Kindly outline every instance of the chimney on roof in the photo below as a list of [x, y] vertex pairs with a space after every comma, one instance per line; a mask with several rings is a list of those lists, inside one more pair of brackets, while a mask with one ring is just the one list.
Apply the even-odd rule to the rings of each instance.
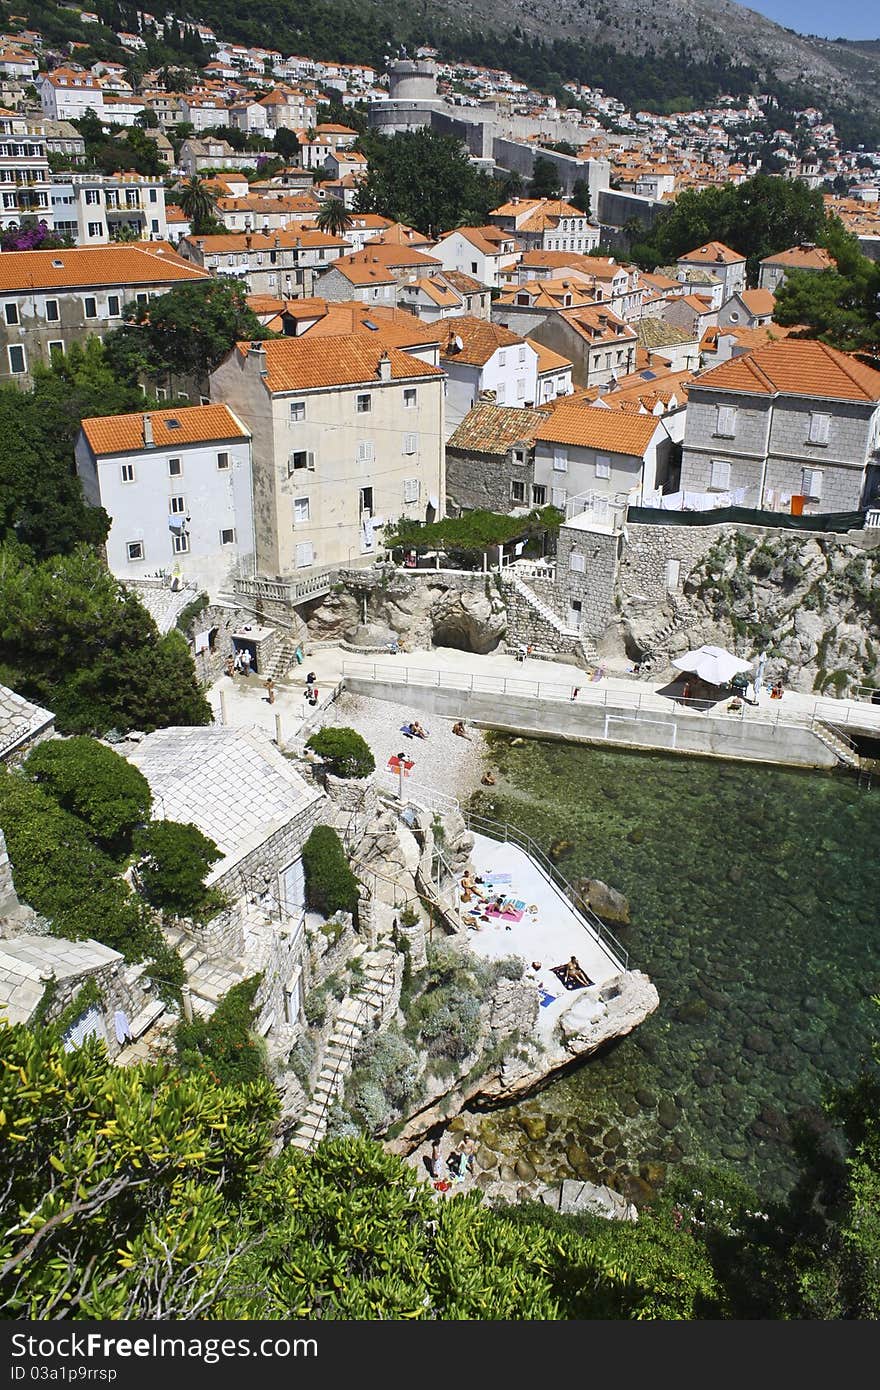
[[383, 381], [387, 381], [391, 380], [392, 372], [392, 365], [387, 351], [383, 351], [378, 362], [378, 371], [379, 379]]
[[245, 238], [246, 249], [250, 250], [252, 246], [252, 237], [250, 233], [246, 233]]
[[151, 416], [145, 412], [142, 417], [143, 427], [143, 434], [144, 446], [149, 448], [154, 446], [153, 425]]

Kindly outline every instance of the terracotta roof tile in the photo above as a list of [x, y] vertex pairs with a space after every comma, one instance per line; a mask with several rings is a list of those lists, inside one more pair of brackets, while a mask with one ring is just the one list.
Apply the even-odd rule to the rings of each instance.
[[702, 265], [717, 264], [731, 265], [744, 262], [746, 258], [721, 242], [711, 241], [684, 254], [678, 258], [679, 262]]
[[[379, 363], [384, 352], [390, 361], [392, 380], [423, 377], [442, 378], [442, 369], [421, 361], [394, 347], [385, 348], [381, 341], [373, 341], [359, 334], [352, 334], [314, 338], [307, 333], [301, 337], [269, 340], [259, 344], [259, 350], [265, 354], [266, 386], [272, 393], [340, 386], [375, 385], [380, 382]], [[237, 345], [240, 353], [246, 353], [251, 346], [247, 341]]]
[[[499, 348], [521, 346], [525, 340], [519, 335], [497, 323], [467, 315], [445, 320], [442, 326], [441, 357], [470, 365], [483, 366]], [[462, 343], [462, 349], [456, 350], [456, 338]]]
[[531, 444], [539, 427], [548, 420], [549, 412], [525, 408], [505, 407], [489, 404], [480, 404], [473, 407], [463, 419], [447, 442], [447, 448], [467, 450], [491, 454], [503, 455], [512, 447], [519, 443]]
[[563, 401], [552, 413], [547, 423], [538, 429], [536, 436], [539, 441], [563, 444], [634, 456], [642, 456], [657, 428], [657, 419], [646, 415], [630, 415], [596, 406], [585, 405]]
[[807, 269], [818, 270], [833, 269], [836, 265], [836, 261], [825, 248], [802, 244], [763, 258], [761, 265], [786, 267], [793, 269]]
[[532, 338], [526, 338], [526, 342], [535, 350], [538, 356], [537, 370], [539, 375], [551, 371], [556, 372], [571, 368], [573, 364], [570, 360], [550, 349]]
[[652, 349], [677, 346], [696, 342], [694, 335], [685, 329], [656, 318], [647, 317], [640, 320], [635, 327], [639, 345], [648, 349]]
[[839, 351], [815, 340], [787, 339], [773, 342], [710, 369], [695, 380], [694, 386], [769, 395], [776, 393], [823, 399], [836, 399], [873, 403], [880, 402], [880, 373]]
[[[249, 438], [251, 434], [224, 404], [213, 404], [205, 406], [166, 409], [146, 413], [152, 423], [154, 444], [159, 448], [207, 442]], [[82, 427], [93, 453], [99, 456], [145, 449], [143, 428], [144, 412], [123, 415], [87, 418], [82, 421]], [[177, 422], [177, 427], [171, 425], [172, 420]]]
[[770, 290], [759, 288], [741, 291], [739, 297], [744, 305], [752, 315], [761, 317], [766, 316], [772, 316], [776, 302], [774, 294]]
[[94, 248], [80, 248], [51, 251], [17, 251], [0, 254], [0, 292], [127, 285], [131, 284], [146, 285], [211, 279], [208, 272], [184, 260], [174, 253], [157, 253], [141, 247], [108, 245]]

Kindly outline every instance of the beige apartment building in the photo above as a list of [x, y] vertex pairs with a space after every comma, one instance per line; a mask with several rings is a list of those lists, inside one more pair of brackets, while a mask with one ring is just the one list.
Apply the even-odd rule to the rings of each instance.
[[223, 401], [246, 422], [252, 433], [254, 517], [257, 574], [270, 578], [286, 578], [310, 568], [352, 563], [381, 549], [382, 528], [402, 516], [428, 522], [444, 515], [443, 370], [385, 343], [377, 324], [376, 340], [364, 335], [287, 338], [239, 344], [211, 376], [211, 398]]

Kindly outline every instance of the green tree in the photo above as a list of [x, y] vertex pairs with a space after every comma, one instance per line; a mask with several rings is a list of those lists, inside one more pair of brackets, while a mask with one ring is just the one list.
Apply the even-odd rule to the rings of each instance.
[[329, 235], [338, 236], [343, 236], [352, 225], [353, 219], [341, 199], [331, 198], [325, 201], [317, 215], [316, 222], [318, 228]]
[[217, 1304], [231, 1267], [258, 1234], [255, 1209], [243, 1200], [256, 1172], [267, 1164], [278, 1100], [268, 1080], [228, 1089], [201, 1074], [186, 1076], [166, 1065], [120, 1068], [109, 1064], [102, 1044], [93, 1039], [68, 1052], [52, 1027], [32, 1031], [0, 1024], [0, 1133], [0, 1162], [5, 1214], [0, 1242], [0, 1294], [7, 1316], [22, 1318], [199, 1318]]
[[207, 185], [206, 181], [202, 176], [195, 174], [183, 180], [179, 187], [177, 201], [182, 210], [190, 221], [195, 235], [203, 234], [203, 226], [216, 220], [217, 193]]
[[149, 731], [169, 725], [210, 724], [212, 713], [198, 686], [189, 647], [179, 631], [161, 635], [139, 599], [107, 572], [96, 553], [86, 547], [37, 563], [11, 545], [0, 546], [0, 663], [7, 683], [55, 711], [59, 732], [102, 733], [112, 729]]
[[198, 1070], [207, 1070], [220, 1085], [238, 1086], [255, 1081], [265, 1074], [264, 1051], [252, 1030], [256, 1015], [253, 1002], [262, 979], [262, 975], [255, 975], [231, 987], [221, 999], [209, 1019], [194, 1018], [192, 1022], [181, 1021], [175, 1030], [174, 1041], [179, 1065], [185, 1074]]
[[570, 199], [571, 204], [587, 216], [591, 216], [591, 202], [589, 184], [587, 180], [580, 178], [574, 182]]
[[24, 765], [27, 776], [47, 789], [61, 806], [85, 822], [91, 835], [102, 847], [115, 856], [129, 852], [134, 830], [149, 818], [152, 799], [147, 780], [133, 764], [112, 749], [90, 738], [82, 736], [43, 742], [32, 751]]
[[424, 128], [416, 131], [400, 132], [391, 137], [362, 137], [369, 162], [368, 176], [358, 187], [356, 206], [358, 211], [378, 213], [413, 226], [426, 233], [436, 234], [464, 223], [484, 223], [488, 212], [497, 204], [497, 184], [471, 165], [464, 147], [456, 138]]
[[356, 919], [358, 900], [358, 884], [349, 867], [342, 842], [334, 828], [324, 825], [317, 825], [312, 830], [303, 847], [302, 853], [307, 903], [310, 907], [328, 917], [339, 911], [351, 913]]
[[204, 881], [210, 869], [222, 856], [218, 846], [194, 825], [164, 820], [152, 821], [136, 832], [135, 841], [138, 874], [144, 895], [153, 906], [182, 916], [203, 919], [219, 910], [224, 904], [224, 899], [215, 891], [206, 889]]
[[558, 170], [554, 162], [542, 155], [538, 155], [534, 161], [529, 188], [529, 196], [533, 198], [555, 198], [559, 196], [560, 182]]
[[278, 127], [275, 132], [274, 141], [274, 150], [287, 162], [297, 163], [301, 148], [300, 143], [293, 131], [283, 127]]
[[306, 746], [320, 756], [329, 772], [341, 778], [365, 778], [375, 770], [375, 759], [368, 745], [356, 730], [345, 727], [325, 727], [309, 737]]
[[141, 373], [157, 377], [169, 374], [207, 377], [239, 339], [264, 339], [268, 333], [246, 303], [247, 288], [238, 281], [223, 276], [208, 280], [184, 285], [150, 301], [148, 305], [139, 304], [127, 306], [125, 326], [105, 338], [106, 356], [121, 379], [134, 382]]

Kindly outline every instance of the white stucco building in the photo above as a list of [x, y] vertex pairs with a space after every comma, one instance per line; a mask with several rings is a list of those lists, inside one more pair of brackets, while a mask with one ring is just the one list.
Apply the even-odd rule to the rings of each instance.
[[151, 576], [161, 571], [194, 580], [213, 596], [227, 584], [231, 571], [251, 573], [254, 552], [250, 431], [226, 405], [216, 404], [118, 416], [83, 419], [75, 450], [77, 470], [89, 503], [104, 507], [112, 521], [106, 544], [108, 565], [113, 574], [123, 580]]

